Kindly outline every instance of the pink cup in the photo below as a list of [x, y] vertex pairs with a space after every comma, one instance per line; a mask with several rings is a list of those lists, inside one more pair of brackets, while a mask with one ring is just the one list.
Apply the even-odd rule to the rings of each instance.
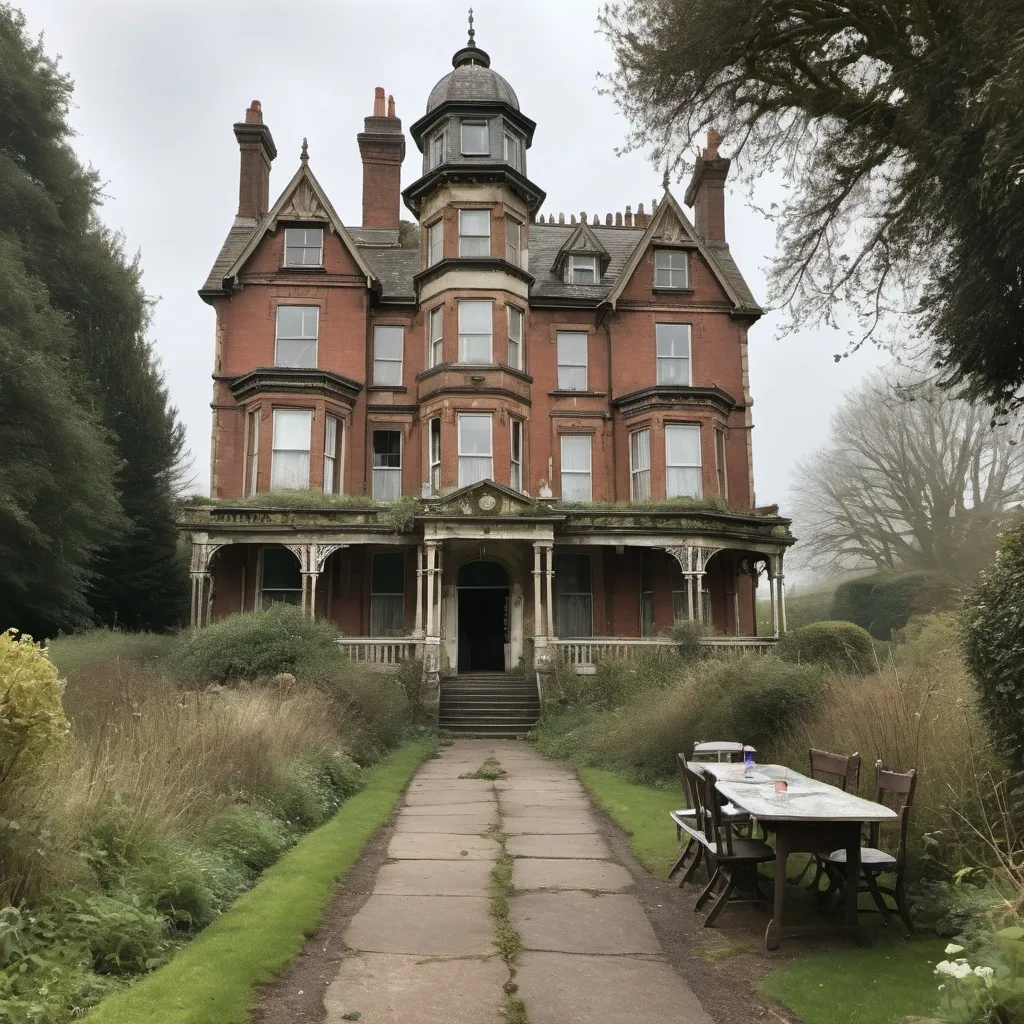
[[776, 780], [774, 783], [774, 790], [776, 794], [783, 794], [787, 792], [788, 788], [788, 782], [784, 780]]

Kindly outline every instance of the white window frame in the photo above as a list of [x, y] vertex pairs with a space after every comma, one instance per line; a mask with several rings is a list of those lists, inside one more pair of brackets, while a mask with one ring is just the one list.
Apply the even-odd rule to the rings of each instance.
[[[701, 498], [703, 494], [702, 451], [702, 438], [699, 424], [677, 424], [665, 424], [666, 494], [666, 498], [683, 497]], [[672, 433], [679, 430], [696, 431], [697, 441], [697, 463], [669, 462], [671, 446], [669, 438]], [[685, 492], [672, 483], [673, 470], [696, 470], [696, 494], [691, 491]]]
[[251, 495], [257, 493], [258, 487], [259, 451], [259, 430], [261, 414], [259, 408], [248, 412], [247, 418], [246, 457], [247, 461], [246, 472], [246, 494]]
[[504, 162], [518, 171], [522, 171], [522, 144], [520, 138], [513, 133], [506, 130], [504, 132], [503, 147]]
[[[460, 153], [464, 156], [490, 156], [489, 124], [487, 120], [468, 119], [460, 122]], [[484, 141], [482, 149], [467, 149], [466, 135], [465, 131], [467, 127], [484, 128]]]
[[[562, 501], [583, 502], [593, 501], [593, 436], [589, 434], [577, 434], [567, 433], [560, 435], [560, 493]], [[586, 471], [575, 469], [566, 470], [566, 441], [574, 442], [586, 441], [588, 457], [588, 467]], [[583, 477], [587, 483], [578, 495], [575, 488], [580, 486]], [[568, 487], [569, 495], [567, 496], [567, 482], [575, 486]]]
[[[285, 256], [284, 263], [285, 267], [323, 267], [323, 228], [310, 228], [290, 227], [285, 229]], [[295, 262], [291, 257], [295, 253], [301, 253], [301, 259]], [[307, 253], [315, 253], [315, 261], [307, 258]], [[315, 244], [311, 244], [310, 235]]]
[[714, 427], [714, 440], [716, 471], [716, 477], [718, 482], [720, 495], [728, 500], [727, 452], [727, 437], [726, 430], [720, 427]]
[[[488, 413], [459, 413], [457, 418], [459, 473], [459, 488], [465, 487], [485, 479], [493, 479], [493, 416]], [[463, 424], [470, 420], [487, 421], [488, 427], [488, 453], [463, 452]], [[475, 468], [471, 471], [468, 459], [477, 462], [487, 461], [488, 467], [485, 475], [479, 475], [479, 470]]]
[[[341, 418], [329, 413], [325, 416], [324, 439], [324, 453], [322, 489], [324, 493], [342, 493], [340, 474], [343, 427]], [[332, 426], [334, 434], [333, 443], [331, 438]]]
[[506, 243], [506, 261], [517, 267], [521, 266], [522, 224], [514, 219], [506, 217], [505, 221]]
[[[519, 370], [524, 369], [523, 354], [523, 338], [525, 331], [525, 315], [523, 310], [511, 304], [507, 304], [508, 342], [507, 366]], [[514, 330], [513, 324], [517, 325]]]
[[[459, 345], [459, 364], [474, 365], [493, 365], [493, 300], [462, 299], [458, 301]], [[486, 335], [478, 333], [470, 333], [463, 330], [463, 311], [471, 304], [482, 306], [486, 305], [489, 309], [488, 318], [490, 329]], [[472, 342], [483, 338], [487, 338], [487, 361], [476, 359], [472, 360], [468, 358]]]
[[[273, 437], [272, 441], [271, 490], [308, 490], [310, 483], [310, 463], [313, 410], [306, 409], [280, 408], [273, 411]], [[300, 416], [305, 418], [307, 426], [307, 439], [305, 448], [284, 448], [279, 442], [279, 423], [283, 423], [286, 416]], [[296, 477], [297, 483], [283, 482], [282, 478], [286, 473], [279, 461], [278, 455], [297, 455], [305, 454], [304, 481], [302, 480], [303, 470], [300, 463]]]
[[[589, 336], [588, 332], [572, 331], [556, 331], [557, 362], [557, 389], [563, 391], [589, 391], [589, 372], [588, 368], [589, 348]], [[567, 353], [563, 352], [563, 339], [574, 339], [583, 338], [583, 362], [570, 362]], [[574, 377], [578, 378], [580, 369], [582, 369], [583, 387], [578, 386], [572, 382]], [[566, 347], [571, 343], [567, 340]]]
[[[386, 387], [401, 387], [403, 379], [404, 341], [404, 329], [403, 325], [385, 324], [376, 324], [374, 327], [373, 386]], [[391, 336], [395, 331], [399, 340], [398, 356], [380, 354], [379, 347], [383, 336]]]
[[512, 490], [523, 492], [523, 440], [524, 436], [523, 421], [515, 418], [510, 418], [510, 486]]
[[428, 435], [428, 449], [429, 483], [432, 494], [439, 494], [441, 487], [441, 420], [438, 416], [429, 420]]
[[[402, 477], [404, 458], [404, 438], [403, 431], [399, 428], [382, 427], [374, 427], [371, 431], [370, 445], [372, 469], [372, 499], [380, 501], [390, 501], [400, 499], [402, 492]], [[376, 466], [377, 454], [375, 450], [374, 438], [377, 433], [390, 433], [399, 435], [398, 466]], [[397, 480], [397, 493], [391, 493], [395, 488], [394, 480]]]
[[[689, 257], [687, 252], [679, 250], [661, 249], [655, 251], [655, 273], [654, 288], [659, 289], [666, 289], [681, 290], [689, 288]], [[680, 266], [671, 265], [677, 261], [681, 262]]]
[[427, 267], [431, 266], [440, 261], [443, 257], [443, 218], [439, 218], [427, 228]]
[[[319, 306], [314, 306], [286, 303], [282, 303], [277, 306], [275, 314], [275, 366], [297, 368], [316, 368], [318, 355], [319, 315]], [[314, 333], [310, 335], [303, 333], [296, 335], [281, 335], [281, 313], [282, 309], [309, 311], [314, 311]], [[287, 344], [293, 342], [299, 343], [305, 346], [312, 342], [312, 361], [293, 361], [283, 362], [281, 355], [281, 342]], [[301, 331], [306, 331], [305, 315], [303, 315]]]
[[443, 129], [430, 137], [428, 141], [428, 156], [427, 167], [428, 171], [438, 166], [445, 161], [446, 155], [446, 129]]
[[[459, 209], [459, 258], [489, 258], [491, 254], [491, 209], [477, 209]], [[466, 214], [475, 215], [484, 215], [487, 220], [487, 229], [486, 234], [475, 233], [471, 234], [464, 231], [464, 220]], [[482, 252], [466, 251], [472, 250], [481, 239], [486, 239], [486, 245], [481, 245]]]
[[[588, 286], [600, 284], [601, 278], [601, 270], [597, 255], [570, 255], [566, 263], [565, 282], [569, 284], [580, 284]], [[593, 275], [593, 281], [575, 281], [576, 270], [589, 270]]]
[[432, 368], [441, 365], [443, 361], [443, 305], [438, 305], [429, 311], [427, 318], [427, 340], [428, 366]]
[[651, 432], [649, 426], [630, 432], [629, 437], [630, 465], [630, 499], [636, 501], [651, 499], [651, 482], [650, 443]]
[[[656, 345], [657, 385], [692, 386], [692, 325], [688, 323], [657, 323], [655, 327]], [[672, 335], [680, 329], [685, 329], [685, 356], [670, 354], [669, 347], [674, 341]], [[681, 380], [667, 372], [672, 364], [685, 364], [685, 374]]]

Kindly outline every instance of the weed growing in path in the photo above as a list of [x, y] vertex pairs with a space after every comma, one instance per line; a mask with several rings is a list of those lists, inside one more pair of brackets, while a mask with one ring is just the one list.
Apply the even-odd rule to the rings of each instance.
[[471, 773], [466, 773], [459, 776], [460, 779], [483, 779], [493, 781], [504, 778], [507, 774], [506, 770], [501, 767], [499, 761], [493, 757], [488, 757], [480, 768]]

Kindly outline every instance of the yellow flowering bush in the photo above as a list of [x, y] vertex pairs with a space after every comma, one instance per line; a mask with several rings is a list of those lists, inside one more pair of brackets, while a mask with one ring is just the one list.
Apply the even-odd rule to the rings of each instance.
[[17, 638], [15, 631], [9, 630], [0, 634], [0, 786], [32, 774], [65, 741], [69, 728], [62, 704], [62, 691], [55, 667], [48, 659], [41, 645], [32, 642], [30, 637]]

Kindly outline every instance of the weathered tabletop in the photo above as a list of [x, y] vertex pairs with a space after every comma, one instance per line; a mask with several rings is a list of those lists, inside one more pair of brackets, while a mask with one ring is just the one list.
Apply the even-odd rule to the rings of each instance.
[[[882, 822], [896, 819], [896, 812], [885, 806], [845, 792], [838, 788], [780, 765], [754, 765], [754, 781], [745, 781], [743, 764], [702, 763], [696, 762], [691, 766], [698, 771], [710, 770], [718, 780], [716, 788], [731, 802], [761, 821], [807, 821]], [[774, 793], [774, 782], [780, 779], [787, 780], [788, 788], [784, 794]]]
[[[776, 858], [774, 912], [766, 931], [765, 944], [768, 950], [777, 949], [783, 938], [818, 935], [825, 931], [849, 935], [866, 944], [868, 938], [857, 920], [857, 895], [860, 871], [861, 824], [867, 822], [883, 822], [897, 819], [896, 812], [880, 804], [858, 797], [780, 765], [754, 765], [752, 779], [745, 779], [743, 764], [689, 762], [695, 772], [710, 771], [717, 779], [716, 788], [727, 800], [746, 811], [774, 832]], [[846, 850], [845, 923], [840, 925], [822, 924], [785, 925], [786, 867], [789, 854], [800, 852], [826, 854], [837, 849]], [[775, 794], [774, 781], [785, 779], [788, 784], [787, 793]]]

